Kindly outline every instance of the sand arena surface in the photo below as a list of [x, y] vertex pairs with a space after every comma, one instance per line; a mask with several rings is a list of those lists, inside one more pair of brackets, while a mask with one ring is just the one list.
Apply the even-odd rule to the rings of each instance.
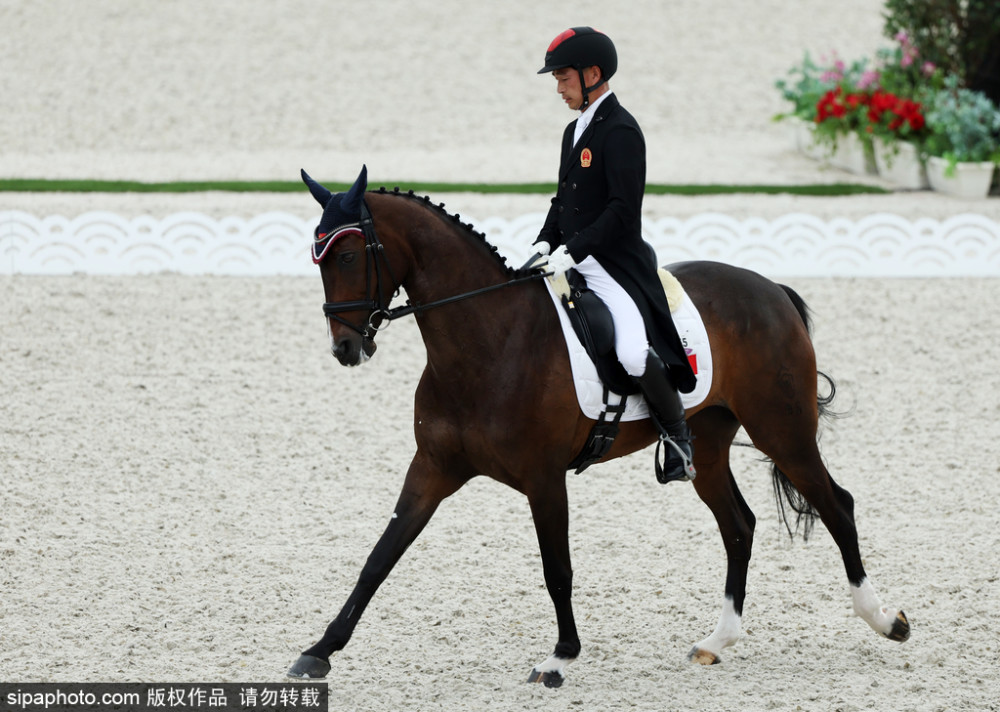
[[[716, 624], [726, 573], [715, 521], [688, 485], [656, 485], [649, 450], [569, 479], [576, 612], [584, 649], [559, 692], [523, 684], [531, 667], [549, 655], [557, 632], [525, 499], [496, 483], [477, 479], [446, 502], [376, 596], [349, 646], [332, 660], [331, 710], [683, 709], [688, 710], [996, 710], [1000, 697], [998, 548], [998, 318], [996, 280], [787, 280], [813, 308], [819, 367], [837, 379], [844, 418], [826, 428], [821, 444], [834, 477], [854, 495], [864, 561], [886, 604], [909, 614], [914, 636], [903, 646], [881, 639], [852, 614], [840, 555], [822, 526], [808, 543], [790, 542], [776, 515], [766, 468], [749, 449], [736, 450], [732, 468], [758, 521], [742, 640], [711, 669], [688, 665], [683, 656]], [[412, 393], [425, 359], [418, 331], [409, 319], [384, 332], [372, 363], [344, 370], [328, 356], [319, 277], [249, 279], [161, 277], [0, 277], [0, 681], [275, 681], [339, 610], [390, 513], [412, 452]], [[10, 67], [0, 74], [0, 176], [147, 179], [294, 178], [303, 166], [321, 180], [350, 180], [366, 162], [374, 183], [396, 180], [553, 180], [565, 112], [547, 78], [534, 75], [550, 37], [571, 24], [592, 23], [615, 38], [623, 59], [614, 88], [643, 125], [650, 148], [649, 180], [660, 182], [811, 182], [861, 179], [821, 168], [791, 151], [786, 130], [769, 119], [782, 106], [771, 84], [807, 49], [855, 57], [881, 45], [881, 2], [671, 2], [577, 3], [575, 12], [534, 3], [384, 2], [9, 2], [0, 2], [0, 43]], [[966, 202], [926, 193], [833, 200], [751, 196], [647, 199], [648, 217], [718, 211], [742, 217], [800, 211], [831, 217], [894, 211], [911, 219], [974, 211], [999, 218], [998, 201]], [[134, 216], [196, 210], [219, 216], [281, 210], [314, 216], [316, 204], [302, 195], [0, 195], [0, 208], [69, 216], [100, 208]], [[545, 197], [441, 196], [454, 212], [509, 217], [546, 209]]]
[[[561, 692], [522, 684], [530, 668], [550, 653], [556, 630], [525, 499], [499, 484], [477, 479], [446, 502], [373, 601], [350, 645], [333, 659], [333, 709], [706, 709], [990, 709], [997, 699], [997, 465], [995, 352], [1000, 326], [995, 310], [977, 309], [996, 292], [988, 280], [804, 280], [792, 283], [815, 310], [819, 365], [839, 382], [839, 405], [852, 413], [825, 431], [822, 448], [837, 481], [854, 493], [865, 564], [888, 606], [901, 606], [911, 618], [913, 639], [901, 645], [881, 639], [852, 614], [839, 553], [822, 526], [808, 543], [790, 542], [776, 515], [766, 468], [751, 450], [736, 449], [733, 470], [759, 520], [748, 589], [745, 637], [712, 669], [688, 665], [683, 656], [715, 626], [726, 572], [715, 521], [688, 485], [656, 485], [649, 450], [569, 479], [577, 615], [584, 648]], [[358, 369], [343, 369], [327, 355], [318, 279], [160, 278], [4, 278], [0, 417], [4, 491], [0, 506], [0, 680], [274, 681], [338, 611], [393, 507], [413, 446], [411, 396], [425, 358], [414, 322], [400, 321], [382, 335], [375, 359]]]

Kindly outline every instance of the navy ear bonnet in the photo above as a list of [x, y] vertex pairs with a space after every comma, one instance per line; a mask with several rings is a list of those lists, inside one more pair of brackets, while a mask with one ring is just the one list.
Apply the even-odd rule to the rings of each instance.
[[302, 169], [301, 176], [314, 198], [323, 206], [324, 210], [321, 220], [317, 229], [317, 235], [329, 233], [346, 224], [360, 222], [360, 209], [364, 194], [367, 188], [367, 167], [363, 166], [359, 175], [352, 187], [347, 192], [334, 194], [314, 180]]
[[358, 177], [348, 192], [334, 194], [313, 179], [302, 169], [301, 176], [313, 196], [324, 208], [323, 214], [314, 234], [313, 261], [319, 263], [331, 245], [338, 239], [343, 236], [360, 232], [361, 206], [367, 186], [367, 169], [364, 165]]

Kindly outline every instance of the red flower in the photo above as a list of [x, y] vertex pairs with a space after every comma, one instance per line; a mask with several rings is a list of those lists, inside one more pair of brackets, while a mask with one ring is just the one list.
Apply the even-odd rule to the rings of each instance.
[[863, 95], [853, 93], [844, 98], [842, 88], [838, 87], [825, 93], [817, 103], [817, 115], [816, 122], [821, 123], [831, 117], [842, 120], [847, 114], [849, 110], [854, 110], [864, 102]]
[[899, 133], [907, 124], [911, 131], [918, 131], [925, 127], [925, 122], [921, 104], [905, 98], [901, 98], [879, 89], [871, 97], [868, 107], [867, 118], [870, 124], [869, 131], [873, 131], [875, 125], [879, 124], [885, 126], [889, 131]]

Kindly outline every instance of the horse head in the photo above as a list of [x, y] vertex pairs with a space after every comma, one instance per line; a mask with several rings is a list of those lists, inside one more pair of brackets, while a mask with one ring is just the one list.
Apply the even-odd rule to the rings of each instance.
[[380, 281], [378, 259], [385, 259], [380, 253], [364, 200], [367, 183], [367, 170], [364, 166], [349, 191], [335, 194], [314, 180], [303, 169], [301, 176], [313, 196], [323, 207], [323, 213], [314, 235], [313, 260], [320, 268], [326, 299], [324, 307], [331, 339], [331, 351], [342, 365], [354, 366], [366, 362], [376, 351], [374, 336], [388, 306]]

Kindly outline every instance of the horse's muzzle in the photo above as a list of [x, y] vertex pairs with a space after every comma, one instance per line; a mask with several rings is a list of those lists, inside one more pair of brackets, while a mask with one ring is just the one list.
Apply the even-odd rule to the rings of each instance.
[[348, 366], [358, 366], [368, 361], [378, 348], [374, 341], [370, 338], [353, 335], [339, 339], [333, 338], [331, 342], [331, 352], [341, 365]]

